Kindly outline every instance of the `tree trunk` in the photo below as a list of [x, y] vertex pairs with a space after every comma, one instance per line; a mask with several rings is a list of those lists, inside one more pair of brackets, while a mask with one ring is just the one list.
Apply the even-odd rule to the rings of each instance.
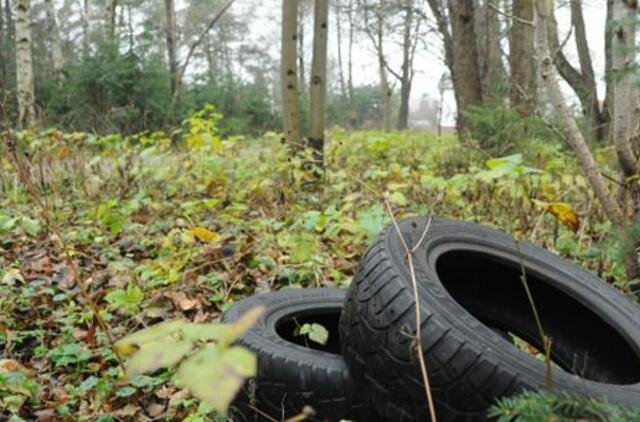
[[348, 55], [347, 76], [349, 99], [349, 103], [353, 106], [354, 87], [353, 82], [353, 71], [352, 73], [353, 65], [353, 55], [352, 55], [354, 40], [354, 33], [353, 10], [353, 0], [349, 0], [348, 20], [349, 24], [349, 32]]
[[47, 31], [50, 44], [50, 50], [53, 67], [56, 77], [56, 81], [60, 87], [63, 85], [65, 80], [64, 65], [64, 60], [60, 43], [59, 31], [58, 30], [55, 7], [53, 1], [54, 0], [45, 0], [47, 23]]
[[180, 88], [178, 76], [178, 68], [176, 52], [176, 33], [175, 10], [174, 0], [164, 0], [165, 8], [165, 35], [167, 47], [167, 55], [169, 72], [171, 80], [171, 94], [172, 98], [178, 98]]
[[409, 104], [412, 80], [411, 70], [412, 64], [412, 36], [411, 32], [413, 24], [413, 10], [411, 7], [407, 7], [405, 11], [405, 15], [403, 37], [403, 58], [400, 83], [401, 83], [400, 102], [400, 106], [398, 116], [397, 129], [402, 130], [407, 129], [408, 125], [409, 109]]
[[[535, 81], [534, 36], [533, 20], [534, 16], [534, 0], [513, 0], [512, 9], [512, 15], [520, 20], [512, 19], [509, 39], [510, 55], [510, 105], [517, 110], [521, 116], [526, 117], [532, 115], [534, 111], [536, 90]], [[529, 21], [530, 25], [519, 20]]]
[[336, 0], [335, 3], [336, 35], [337, 41], [338, 71], [340, 90], [341, 96], [343, 100], [347, 98], [346, 83], [345, 79], [343, 62], [342, 45], [341, 14], [341, 5], [340, 0]]
[[314, 17], [313, 48], [310, 94], [310, 135], [308, 141], [309, 145], [312, 149], [316, 167], [322, 167], [323, 163], [324, 132], [325, 126], [325, 113], [327, 50], [328, 14], [329, 0], [315, 0]]
[[548, 38], [551, 50], [555, 52], [554, 62], [560, 74], [571, 87], [579, 98], [583, 111], [589, 122], [589, 128], [587, 132], [587, 139], [603, 139], [606, 135], [606, 118], [601, 111], [597, 95], [596, 81], [590, 56], [581, 4], [579, 0], [571, 0], [571, 8], [572, 24], [575, 29], [575, 37], [581, 69], [575, 69], [565, 56], [559, 43], [555, 16], [550, 15], [548, 21]]
[[282, 0], [282, 21], [281, 54], [281, 75], [283, 131], [285, 141], [291, 143], [296, 147], [300, 146], [299, 98], [297, 72], [297, 34], [298, 0]]
[[16, 87], [18, 103], [18, 122], [21, 127], [29, 127], [33, 125], [35, 121], [34, 86], [33, 73], [31, 43], [30, 14], [30, 0], [17, 0], [16, 5], [16, 32], [15, 36], [16, 46]]
[[[298, 26], [297, 37], [298, 45], [297, 43], [298, 52], [297, 50], [298, 66], [298, 78], [299, 76], [298, 85], [299, 92], [304, 98], [306, 91], [306, 78], [305, 74], [304, 51], [304, 40], [305, 34], [304, 21], [304, 17], [303, 8], [299, 6], [298, 13]], [[300, 0], [293, 0], [298, 1]]]
[[81, 14], [82, 28], [83, 36], [82, 41], [83, 45], [83, 49], [85, 53], [89, 51], [90, 41], [90, 9], [89, 0], [83, 0], [83, 8]]
[[610, 24], [613, 20], [613, 6], [614, 0], [607, 0], [606, 10], [605, 31], [605, 77], [606, 87], [602, 110], [603, 120], [608, 123], [605, 127], [602, 139], [609, 140], [610, 136], [610, 124], [613, 114], [613, 82], [610, 77], [611, 76], [612, 62], [612, 55], [613, 31], [610, 27]]
[[[614, 199], [598, 166], [585, 140], [576, 123], [563, 95], [558, 82], [553, 60], [550, 51], [550, 46], [548, 34], [548, 20], [553, 13], [553, 2], [548, 0], [537, 0], [536, 7], [538, 14], [538, 27], [536, 31], [536, 36], [540, 59], [539, 69], [541, 78], [550, 96], [562, 129], [565, 138], [576, 154], [583, 170], [596, 196], [603, 207], [608, 218], [617, 228], [623, 231], [627, 229], [627, 222], [622, 211]], [[635, 251], [631, 250], [625, 260], [626, 272], [630, 280], [640, 276], [640, 269]]]
[[485, 37], [486, 42], [479, 46], [480, 55], [484, 58], [482, 65], [482, 97], [484, 101], [489, 101], [493, 103], [500, 103], [503, 98], [503, 92], [505, 74], [500, 43], [500, 22], [495, 8], [498, 8], [498, 0], [486, 0], [482, 12], [484, 25]]
[[382, 16], [378, 13], [377, 18], [377, 45], [378, 61], [380, 77], [381, 112], [382, 122], [382, 130], [385, 132], [391, 132], [391, 101], [392, 91], [389, 85], [386, 68], [383, 48], [384, 32], [384, 25]]
[[480, 74], [478, 64], [478, 56], [474, 26], [474, 15], [473, 0], [449, 0], [449, 14], [451, 23], [452, 55], [452, 78], [457, 106], [457, 125], [459, 136], [466, 136], [467, 127], [465, 114], [471, 107], [482, 103]]
[[626, 179], [638, 174], [640, 169], [638, 165], [636, 152], [633, 150], [632, 141], [637, 134], [640, 114], [638, 99], [638, 92], [636, 84], [635, 53], [635, 26], [636, 12], [622, 0], [615, 0], [613, 6], [613, 21], [616, 25], [612, 42], [612, 71], [614, 76], [613, 87], [614, 110], [613, 119], [613, 139], [621, 167]]
[[106, 0], [106, 28], [107, 36], [109, 40], [113, 40], [115, 36], [116, 18], [117, 0]]
[[438, 29], [443, 40], [443, 47], [445, 55], [445, 64], [448, 66], [453, 80], [453, 75], [454, 71], [453, 66], [453, 43], [449, 29], [449, 22], [445, 13], [442, 2], [441, 0], [427, 0], [432, 13], [434, 16]]
[[0, 1], [0, 91], [4, 95], [5, 86], [7, 79], [7, 59], [5, 56], [6, 42], [5, 40], [7, 31], [5, 27], [3, 5]]

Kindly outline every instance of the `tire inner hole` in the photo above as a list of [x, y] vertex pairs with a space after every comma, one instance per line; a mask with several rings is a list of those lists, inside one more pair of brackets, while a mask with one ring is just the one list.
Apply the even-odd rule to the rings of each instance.
[[[290, 314], [285, 317], [280, 319], [276, 324], [276, 332], [282, 339], [303, 347], [338, 355], [341, 354], [339, 334], [339, 321], [342, 308], [337, 306], [336, 308], [318, 309]], [[301, 327], [307, 324], [319, 324], [327, 330], [329, 335], [327, 341], [324, 345], [312, 340], [309, 335], [301, 334], [297, 334]]]
[[[620, 334], [593, 311], [550, 283], [551, 278], [525, 269], [529, 287], [545, 333], [552, 341], [551, 358], [556, 367], [583, 378], [604, 383], [626, 385], [640, 382], [640, 357]], [[521, 278], [521, 270], [517, 257], [513, 260], [475, 251], [454, 250], [444, 253], [436, 259], [436, 270], [439, 278], [444, 287], [459, 304], [484, 324], [496, 332], [515, 348], [517, 341], [526, 351], [528, 344], [539, 350], [545, 350]]]

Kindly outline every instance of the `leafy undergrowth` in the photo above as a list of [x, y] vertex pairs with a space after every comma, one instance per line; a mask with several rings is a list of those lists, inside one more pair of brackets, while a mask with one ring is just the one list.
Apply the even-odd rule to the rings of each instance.
[[[492, 159], [472, 144], [418, 132], [393, 133], [332, 131], [326, 152], [326, 171], [319, 181], [304, 170], [305, 157], [294, 158], [275, 133], [259, 139], [219, 138], [215, 129], [220, 116], [207, 107], [172, 133], [156, 132], [127, 137], [50, 131], [19, 134], [22, 151], [29, 161], [32, 181], [57, 222], [84, 281], [116, 339], [169, 318], [184, 318], [193, 322], [217, 322], [220, 313], [236, 301], [257, 291], [310, 286], [343, 286], [349, 283], [364, 249], [388, 221], [382, 198], [387, 191], [397, 217], [430, 213], [490, 224], [567, 256], [612, 282], [622, 283], [623, 270], [610, 225], [606, 223], [573, 158], [557, 144], [533, 139], [524, 154]], [[117, 362], [84, 301], [51, 231], [44, 225], [33, 198], [22, 188], [7, 158], [2, 158], [0, 172], [0, 353], [4, 366], [0, 367], [0, 418], [11, 415], [42, 420], [136, 420], [142, 417], [195, 421], [204, 419], [211, 411], [170, 382], [172, 370], [162, 370], [123, 381]], [[614, 150], [604, 149], [597, 152], [602, 163], [613, 162]]]

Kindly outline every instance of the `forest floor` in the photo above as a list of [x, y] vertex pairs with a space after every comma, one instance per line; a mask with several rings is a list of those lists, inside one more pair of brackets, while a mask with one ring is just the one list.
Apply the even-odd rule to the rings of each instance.
[[[82, 297], [80, 282], [85, 286], [115, 338], [163, 320], [181, 316], [195, 322], [217, 321], [221, 313], [236, 301], [255, 292], [306, 286], [347, 286], [366, 247], [389, 220], [382, 200], [386, 192], [397, 217], [431, 214], [489, 224], [566, 256], [614, 283], [623, 281], [623, 270], [610, 224], [604, 218], [574, 160], [559, 144], [531, 139], [522, 153], [492, 158], [472, 144], [420, 132], [385, 133], [332, 131], [326, 150], [326, 170], [319, 181], [304, 170], [304, 158], [293, 158], [275, 133], [259, 139], [218, 138], [213, 121], [198, 115], [185, 123], [178, 144], [162, 131], [126, 137], [50, 131], [21, 134], [24, 162], [30, 168], [30, 182], [60, 230], [68, 252], [80, 269], [76, 279], [62, 253], [55, 230], [44, 222], [38, 203], [17, 178], [8, 155], [0, 159], [0, 355], [0, 418], [12, 416], [16, 420], [126, 420], [147, 417], [194, 421], [205, 420], [209, 410], [170, 382], [171, 371], [135, 377], [126, 383], [119, 381], [120, 369], [104, 335]], [[599, 149], [596, 155], [603, 165], [615, 162], [613, 149]]]

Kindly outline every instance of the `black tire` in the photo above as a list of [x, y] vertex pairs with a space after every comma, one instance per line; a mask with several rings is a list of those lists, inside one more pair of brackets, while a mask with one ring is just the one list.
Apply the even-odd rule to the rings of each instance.
[[[478, 225], [434, 218], [425, 238], [413, 255], [422, 313], [421, 329], [422, 345], [440, 420], [484, 420], [489, 406], [498, 398], [545, 387], [545, 363], [518, 348], [494, 329], [511, 332], [543, 351], [540, 339], [520, 276], [519, 255], [513, 238], [505, 233]], [[552, 369], [553, 390], [599, 397], [628, 406], [640, 406], [640, 309], [632, 300], [590, 273], [543, 249], [521, 241], [522, 257], [531, 291], [545, 331], [553, 339], [552, 360], [561, 367]], [[390, 225], [367, 251], [351, 286], [340, 323], [343, 352], [353, 376], [379, 416], [388, 421], [424, 421], [428, 416], [424, 391], [415, 356], [411, 351], [412, 337], [416, 327], [414, 301], [405, 250], [395, 229]], [[423, 235], [428, 220], [418, 218], [402, 221], [399, 226], [408, 245], [415, 245]]]
[[[316, 415], [306, 420], [321, 421], [336, 421], [347, 419], [367, 421], [374, 420], [358, 397], [356, 389], [340, 351], [338, 324], [346, 293], [344, 289], [312, 288], [308, 289], [289, 289], [250, 297], [237, 303], [223, 317], [223, 321], [235, 321], [248, 310], [258, 305], [265, 305], [266, 312], [258, 321], [237, 343], [245, 346], [257, 354], [258, 372], [256, 378], [248, 381], [232, 404], [230, 414], [234, 421], [264, 421], [273, 420], [263, 416], [261, 412], [278, 421], [300, 414], [307, 405], [314, 409]], [[296, 323], [301, 325], [307, 322], [321, 323], [330, 333], [328, 343], [323, 346], [300, 337], [293, 337], [293, 331]]]

